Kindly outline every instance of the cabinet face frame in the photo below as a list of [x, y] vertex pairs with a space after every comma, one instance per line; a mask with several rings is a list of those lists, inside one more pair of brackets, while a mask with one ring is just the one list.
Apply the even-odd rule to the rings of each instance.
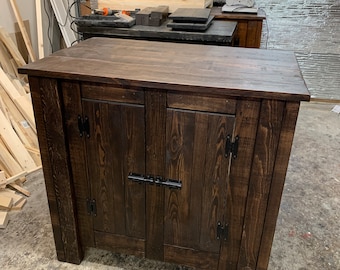
[[[279, 208], [300, 101], [308, 101], [310, 97], [293, 53], [278, 51], [171, 43], [116, 39], [93, 38], [21, 68], [19, 72], [28, 74], [36, 122], [58, 259], [67, 262], [80, 263], [83, 257], [83, 247], [96, 246], [93, 228], [93, 218], [87, 214], [87, 198], [91, 197], [88, 179], [86, 152], [83, 140], [79, 140], [78, 115], [82, 111], [81, 98], [140, 105], [145, 107], [145, 175], [163, 175], [166, 170], [166, 157], [167, 111], [172, 109], [231, 114], [235, 116], [234, 138], [239, 135], [239, 154], [231, 161], [230, 174], [230, 201], [227, 216], [232, 217], [229, 223], [231, 232], [229, 240], [221, 242], [219, 258], [205, 256], [193, 249], [164, 249], [164, 205], [165, 191], [154, 185], [145, 185], [146, 203], [145, 243], [135, 243], [139, 248], [133, 250], [148, 258], [207, 268], [207, 259], [214, 261], [213, 265], [219, 269], [266, 269]], [[85, 117], [80, 123], [82, 134], [87, 135], [87, 122]], [[107, 248], [114, 242], [121, 245], [111, 237]], [[94, 204], [90, 201], [90, 214]], [[119, 241], [126, 242], [123, 236]]]
[[[236, 99], [235, 124], [234, 133], [241, 137], [238, 159], [232, 161], [230, 170], [232, 202], [238, 202], [229, 209], [230, 216], [235, 217], [230, 220], [230, 239], [222, 243], [218, 263], [218, 269], [234, 269], [251, 265], [252, 269], [266, 269], [268, 261], [282, 190], [300, 102], [287, 102], [275, 100], [248, 99]], [[84, 247], [95, 246], [92, 218], [87, 216], [85, 204], [80, 201], [88, 197], [88, 182], [82, 180], [88, 178], [87, 173], [82, 168], [88, 166], [85, 159], [79, 157], [86, 155], [83, 142], [74, 134], [78, 134], [76, 120], [70, 116], [81, 111], [80, 84], [74, 81], [30, 77], [30, 81], [40, 144], [55, 241], [59, 260], [77, 263], [81, 262]], [[167, 97], [165, 91], [149, 90], [145, 92], [145, 117], [151, 120], [146, 122], [146, 173], [157, 175], [165, 171], [165, 135], [158, 137], [161, 129], [166, 135], [166, 125]], [[165, 193], [152, 186], [146, 186], [146, 194], [151, 200], [146, 202], [146, 217], [154, 221], [146, 224], [146, 235], [145, 256], [149, 258], [190, 265], [196, 263], [189, 258], [196, 258], [193, 250], [183, 250], [180, 254], [172, 249], [163, 248], [164, 207], [160, 207], [164, 201]], [[137, 250], [137, 255], [144, 256], [143, 247]], [[262, 145], [271, 145], [264, 149]], [[205, 261], [199, 263], [204, 266]]]

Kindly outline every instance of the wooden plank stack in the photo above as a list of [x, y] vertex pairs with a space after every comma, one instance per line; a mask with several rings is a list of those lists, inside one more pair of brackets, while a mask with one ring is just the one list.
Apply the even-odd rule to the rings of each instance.
[[29, 86], [27, 82], [27, 77], [18, 74], [17, 68], [26, 64], [16, 45], [4, 29], [0, 26], [0, 228], [5, 228], [8, 222], [8, 211], [19, 210], [26, 204], [26, 197], [30, 196], [30, 192], [23, 185], [26, 180], [27, 175], [41, 168], [41, 162], [36, 130], [35, 122], [31, 100]]

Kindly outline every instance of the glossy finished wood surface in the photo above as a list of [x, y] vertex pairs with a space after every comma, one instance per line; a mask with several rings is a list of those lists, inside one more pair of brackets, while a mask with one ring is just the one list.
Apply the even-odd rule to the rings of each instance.
[[293, 52], [270, 50], [261, 50], [245, 48], [222, 47], [216, 46], [157, 42], [150, 41], [92, 38], [66, 50], [62, 50], [40, 61], [28, 65], [20, 69], [20, 73], [26, 73], [37, 76], [62, 78], [66, 79], [71, 77], [78, 80], [112, 83], [127, 87], [144, 87], [200, 93], [209, 93], [213, 95], [221, 95], [290, 100], [309, 100], [309, 94], [301, 74]]

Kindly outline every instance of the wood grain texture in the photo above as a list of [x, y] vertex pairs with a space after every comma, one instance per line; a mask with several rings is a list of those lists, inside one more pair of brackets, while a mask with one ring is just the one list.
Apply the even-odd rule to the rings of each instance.
[[293, 138], [300, 104], [296, 102], [289, 102], [285, 104], [281, 132], [272, 179], [268, 201], [267, 211], [263, 228], [263, 235], [261, 241], [260, 251], [259, 252], [257, 265], [256, 269], [261, 270], [267, 270], [272, 243], [274, 236], [275, 228], [280, 206], [281, 198], [285, 180]]
[[85, 100], [83, 102], [83, 114], [89, 118], [90, 128], [90, 138], [86, 138], [87, 160], [92, 199], [96, 199], [97, 211], [97, 216], [93, 217], [94, 229], [99, 231], [139, 238], [144, 238], [145, 234], [145, 187], [127, 179], [130, 172], [144, 174], [145, 168], [145, 147], [144, 110], [143, 106], [114, 103], [107, 103]]
[[228, 217], [225, 216], [227, 186], [226, 183], [229, 165], [229, 159], [224, 157], [225, 149], [225, 140], [228, 134], [232, 134], [234, 126], [234, 116], [219, 114], [211, 114], [189, 111], [168, 109], [167, 118], [167, 169], [166, 178], [182, 180], [182, 190], [165, 190], [165, 217], [164, 240], [167, 244], [215, 253], [219, 253], [220, 247], [220, 242], [217, 238], [216, 230], [218, 221], [227, 222]]
[[227, 208], [226, 212], [228, 217], [231, 217], [228, 221], [229, 227], [229, 234], [228, 241], [221, 243], [221, 255], [219, 261], [219, 270], [230, 270], [237, 269], [237, 264], [239, 259], [239, 255], [245, 212], [248, 189], [251, 172], [251, 166], [252, 162], [260, 110], [260, 102], [255, 100], [239, 100], [236, 107], [237, 107], [234, 132], [233, 137], [237, 135], [240, 137], [239, 142], [238, 155], [237, 159], [231, 159], [230, 176], [227, 182], [228, 187], [227, 196]]
[[100, 84], [96, 83], [96, 84], [83, 83], [81, 88], [82, 90], [82, 98], [110, 101], [123, 102], [137, 104], [144, 104], [144, 93], [141, 89], [135, 90], [127, 87], [129, 85], [124, 86], [124, 88], [116, 86], [105, 84]]
[[66, 50], [62, 50], [37, 62], [30, 64], [18, 70], [32, 75], [51, 76], [65, 79], [70, 78], [87, 81], [111, 83], [118, 85], [128, 85], [132, 87], [144, 87], [190, 93], [205, 94], [212, 96], [236, 96], [248, 98], [280, 99], [285, 100], [309, 100], [310, 96], [300, 72], [295, 56], [293, 52], [270, 50], [263, 50], [217, 46], [199, 45], [175, 43], [157, 42], [138, 40], [129, 40], [97, 38], [93, 38], [84, 41]]
[[167, 106], [170, 108], [183, 109], [199, 111], [212, 112], [224, 113], [229, 114], [235, 114], [236, 108], [236, 99], [220, 98], [214, 97], [185, 95], [185, 94], [168, 93], [167, 98]]
[[201, 251], [199, 251], [192, 249], [169, 245], [165, 245], [164, 250], [164, 255], [166, 261], [191, 267], [195, 269], [206, 270], [217, 269], [218, 259], [218, 254]]
[[221, 20], [233, 21], [237, 21], [238, 25], [237, 30], [235, 36], [235, 42], [239, 47], [254, 48], [260, 48], [261, 43], [262, 29], [263, 22], [266, 18], [265, 13], [260, 9], [257, 14], [253, 14], [239, 13], [236, 12], [232, 13], [222, 13], [220, 7], [213, 7], [211, 13], [214, 17], [214, 19]]
[[10, 0], [11, 6], [16, 18], [19, 25], [20, 30], [24, 40], [30, 57], [32, 62], [34, 62], [36, 59], [35, 53], [33, 49], [32, 44], [31, 42], [28, 34], [23, 21], [17, 5], [16, 0]]
[[82, 115], [82, 106], [81, 101], [80, 86], [79, 82], [73, 81], [63, 81], [61, 84], [63, 100], [64, 114], [67, 141], [67, 145], [69, 149], [70, 161], [72, 169], [72, 175], [77, 207], [77, 214], [80, 237], [83, 249], [87, 246], [94, 246], [93, 225], [91, 216], [87, 214], [86, 200], [91, 197], [90, 186], [88, 179], [87, 170], [85, 140], [79, 136], [78, 123], [78, 115]]
[[254, 21], [249, 21], [247, 24], [247, 28], [246, 47], [249, 48], [259, 48], [260, 46], [261, 35], [262, 27], [262, 22]]
[[145, 241], [141, 239], [131, 238], [126, 236], [110, 234], [96, 231], [95, 233], [96, 245], [99, 248], [108, 250], [125, 254], [136, 255], [134, 256], [144, 257]]
[[[81, 247], [93, 246], [163, 261], [168, 261], [202, 269], [265, 269], [267, 266], [290, 150], [300, 100], [309, 100], [309, 95], [292, 53], [252, 49], [222, 48], [218, 47], [109, 39], [92, 39], [43, 59], [21, 70], [29, 73], [47, 191], [58, 258], [64, 261], [79, 263], [82, 257]], [[181, 180], [182, 188], [174, 191], [160, 186], [139, 184], [126, 179], [130, 172]], [[238, 158], [234, 159], [224, 155], [227, 133], [239, 138]], [[90, 137], [79, 138], [77, 115], [89, 118]], [[229, 227], [228, 240], [217, 239], [217, 221]], [[87, 198], [96, 199], [97, 215], [87, 216], [85, 202]]]
[[[145, 94], [146, 118], [146, 175], [162, 175], [165, 169], [166, 122], [166, 94], [162, 91], [146, 91]], [[164, 190], [154, 185], [148, 185], [146, 188], [146, 220], [148, 221], [146, 225], [146, 257], [152, 259], [164, 261], [164, 250], [163, 246], [164, 238]]]
[[7, 32], [3, 27], [0, 27], [0, 39], [6, 47], [15, 61], [19, 67], [24, 66], [26, 63], [22, 56], [17, 47]]
[[68, 160], [68, 154], [65, 145], [65, 137], [63, 125], [63, 117], [60, 110], [61, 106], [61, 100], [59, 91], [56, 80], [50, 79], [41, 79], [34, 77], [30, 77], [30, 81], [33, 105], [37, 122], [37, 127], [42, 160], [44, 165], [44, 174], [49, 203], [58, 259], [79, 264], [83, 256], [80, 245], [75, 210], [74, 194]]
[[283, 112], [285, 103], [281, 101], [267, 101], [265, 100], [261, 102], [261, 109], [259, 117], [259, 121], [256, 138], [256, 142], [252, 164], [251, 174], [248, 191], [244, 222], [238, 266], [240, 268], [248, 267], [254, 270], [256, 267], [263, 229], [267, 207], [268, 199], [278, 146], [283, 116]]

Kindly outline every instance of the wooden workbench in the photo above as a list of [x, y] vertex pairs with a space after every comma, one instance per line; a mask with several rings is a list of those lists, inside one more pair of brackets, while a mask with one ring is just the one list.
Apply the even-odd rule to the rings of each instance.
[[93, 38], [21, 68], [20, 72], [29, 76], [56, 247], [59, 260], [80, 264], [86, 247], [94, 247], [204, 269], [266, 269], [268, 263], [300, 102], [309, 100], [310, 96], [302, 77], [293, 52], [119, 39]]
[[162, 41], [166, 41], [192, 43], [218, 45], [233, 45], [234, 33], [236, 32], [237, 22], [223, 21], [213, 21], [212, 25], [205, 31], [185, 31], [173, 30], [167, 26], [168, 20], [164, 22], [161, 26], [153, 26], [137, 25], [127, 28], [97, 26], [96, 23], [86, 19], [78, 18], [77, 21], [78, 27], [78, 31], [82, 33], [84, 38], [85, 39], [93, 37], [108, 37], [151, 40]]

